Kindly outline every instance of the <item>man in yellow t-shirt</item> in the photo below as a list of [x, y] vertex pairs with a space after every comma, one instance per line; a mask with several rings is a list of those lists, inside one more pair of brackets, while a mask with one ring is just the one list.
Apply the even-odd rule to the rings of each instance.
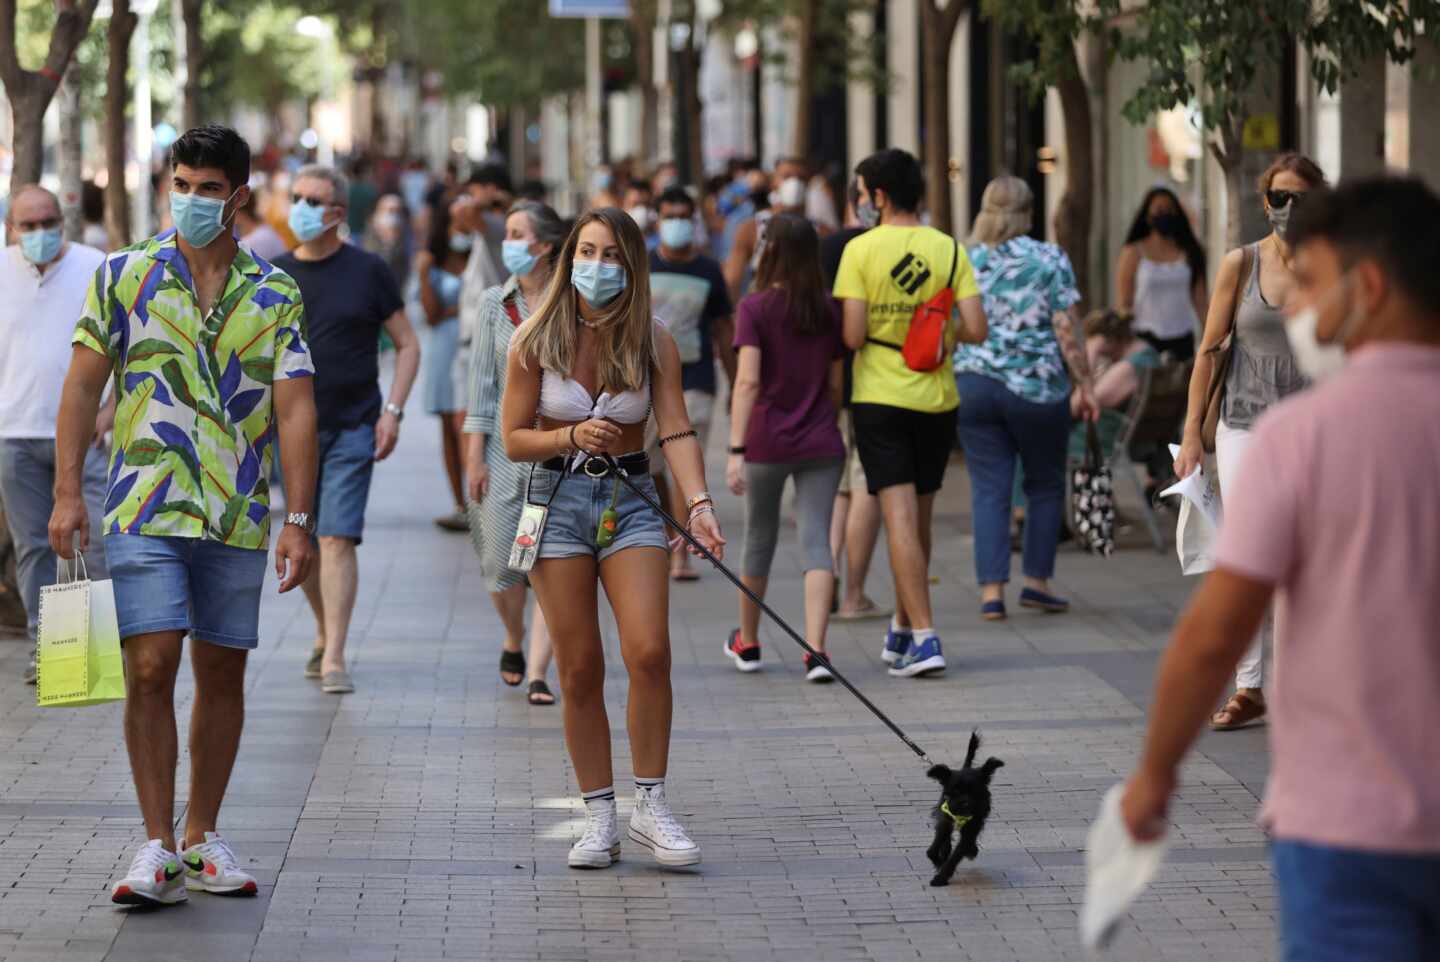
[[896, 589], [896, 611], [881, 654], [894, 677], [913, 677], [943, 671], [945, 664], [930, 605], [928, 582], [933, 499], [941, 484], [954, 438], [959, 397], [949, 363], [925, 373], [908, 369], [900, 352], [916, 309], [949, 285], [955, 294], [960, 325], [947, 334], [947, 345], [984, 342], [987, 326], [973, 270], [964, 249], [954, 238], [921, 224], [917, 213], [924, 186], [919, 162], [904, 150], [888, 149], [868, 157], [856, 168], [861, 222], [875, 227], [846, 244], [832, 293], [844, 307], [844, 341], [854, 354], [852, 412], [857, 448], [871, 493], [880, 497]]

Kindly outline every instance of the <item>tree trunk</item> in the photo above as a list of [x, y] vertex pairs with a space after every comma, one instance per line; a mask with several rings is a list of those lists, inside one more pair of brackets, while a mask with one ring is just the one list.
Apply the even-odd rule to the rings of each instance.
[[1242, 218], [1246, 192], [1242, 177], [1243, 167], [1243, 142], [1241, 136], [1244, 118], [1240, 116], [1220, 125], [1210, 146], [1212, 151], [1223, 171], [1226, 185], [1226, 251], [1233, 250], [1241, 246], [1243, 231]]
[[1056, 88], [1060, 98], [1065, 130], [1066, 185], [1057, 205], [1054, 224], [1057, 241], [1069, 256], [1081, 295], [1080, 309], [1084, 311], [1090, 302], [1090, 282], [1091, 233], [1094, 208], [1093, 188], [1094, 168], [1092, 114], [1088, 91], [1072, 42], [1067, 49], [1067, 61], [1062, 67]]
[[689, 28], [680, 60], [684, 74], [685, 108], [687, 119], [688, 151], [688, 174], [693, 183], [700, 184], [704, 179], [703, 133], [701, 126], [703, 105], [700, 97], [699, 86], [701, 50], [696, 46], [696, 32], [698, 25], [697, 2], [688, 3], [688, 16]]
[[[108, 179], [105, 189], [105, 223], [112, 247], [118, 248], [131, 243], [128, 189], [126, 185], [127, 138], [126, 107], [129, 97], [127, 78], [130, 41], [139, 18], [130, 11], [130, 0], [113, 0], [113, 10], [107, 33], [108, 58], [104, 129]], [[139, 176], [149, 176], [149, 169], [142, 169]]]
[[925, 123], [924, 165], [927, 188], [927, 202], [932, 226], [946, 233], [954, 232], [952, 192], [949, 174], [950, 138], [949, 56], [959, 18], [968, 5], [968, 0], [949, 0], [943, 9], [936, 7], [936, 0], [921, 0], [922, 24], [922, 55], [924, 59], [923, 104]]
[[182, 123], [185, 131], [201, 125], [202, 118], [200, 69], [203, 57], [202, 14], [203, 0], [181, 0], [181, 8], [184, 27], [184, 43], [186, 70], [184, 78]]
[[79, 241], [83, 233], [82, 186], [82, 164], [83, 160], [82, 137], [83, 122], [78, 65], [72, 60], [58, 94], [58, 107], [60, 115], [60, 193], [65, 235], [69, 240]]
[[7, 95], [11, 95], [13, 126], [13, 147], [14, 157], [11, 178], [12, 191], [15, 186], [39, 182], [43, 169], [43, 118], [53, 93], [37, 85], [27, 85], [14, 95], [10, 92], [16, 88], [7, 89]]
[[800, 0], [797, 18], [797, 52], [795, 81], [797, 104], [794, 120], [791, 153], [800, 158], [809, 160], [811, 154], [815, 77], [815, 61], [814, 40], [820, 0]]
[[77, 47], [88, 31], [98, 0], [55, 0], [56, 21], [51, 33], [44, 63], [37, 71], [24, 70], [20, 65], [16, 45], [16, 0], [0, 0], [0, 81], [12, 106], [12, 187], [39, 181], [43, 166], [43, 118]]
[[641, 157], [648, 165], [658, 159], [659, 147], [658, 127], [659, 93], [655, 86], [654, 49], [655, 15], [652, 4], [646, 0], [635, 0], [631, 4], [631, 25], [636, 73], [636, 82], [640, 89], [642, 98], [641, 137]]

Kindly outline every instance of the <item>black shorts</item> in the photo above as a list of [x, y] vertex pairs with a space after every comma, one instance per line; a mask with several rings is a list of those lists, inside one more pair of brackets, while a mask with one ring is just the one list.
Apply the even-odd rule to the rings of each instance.
[[925, 413], [886, 405], [858, 403], [851, 406], [856, 448], [865, 473], [869, 493], [874, 494], [887, 487], [912, 483], [920, 495], [932, 494], [940, 489], [956, 435], [956, 410], [938, 413]]

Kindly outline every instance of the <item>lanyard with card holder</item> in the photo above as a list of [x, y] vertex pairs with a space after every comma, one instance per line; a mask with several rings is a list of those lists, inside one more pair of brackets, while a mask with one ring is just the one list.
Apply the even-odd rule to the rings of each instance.
[[507, 566], [515, 571], [526, 572], [532, 570], [537, 559], [541, 540], [550, 507], [568, 471], [561, 470], [548, 497], [543, 505], [531, 501], [531, 487], [538, 464], [532, 464], [526, 484], [524, 502]]

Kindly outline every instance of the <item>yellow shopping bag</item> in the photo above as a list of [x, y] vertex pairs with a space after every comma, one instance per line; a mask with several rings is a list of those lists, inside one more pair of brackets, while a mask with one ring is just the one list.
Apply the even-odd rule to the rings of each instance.
[[37, 704], [42, 707], [95, 705], [125, 699], [123, 665], [112, 581], [90, 581], [79, 552], [73, 570], [60, 558], [58, 584], [41, 588], [37, 664]]

